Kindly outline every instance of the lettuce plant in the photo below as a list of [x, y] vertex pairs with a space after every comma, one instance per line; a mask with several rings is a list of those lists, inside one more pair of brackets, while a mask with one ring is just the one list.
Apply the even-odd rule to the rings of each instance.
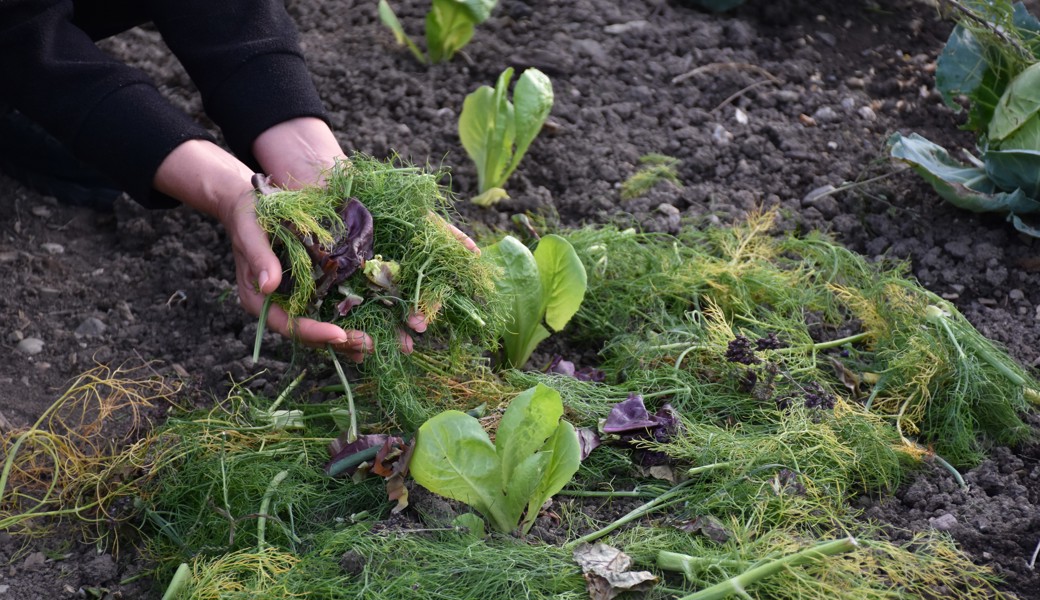
[[960, 98], [967, 98], [970, 104], [965, 128], [977, 134], [980, 156], [966, 155], [966, 163], [953, 158], [946, 149], [916, 134], [904, 135], [896, 133], [889, 139], [890, 155], [908, 164], [931, 184], [940, 196], [956, 206], [975, 212], [1005, 213], [1019, 231], [1040, 238], [1040, 229], [1028, 224], [1022, 216], [1040, 212], [1040, 21], [1026, 10], [1022, 4], [1009, 5], [993, 3], [987, 12], [956, 26], [949, 38], [937, 65], [936, 86], [949, 106], [961, 110]]
[[472, 200], [479, 205], [487, 206], [507, 196], [502, 188], [540, 131], [551, 110], [554, 99], [552, 84], [548, 77], [537, 69], [529, 68], [522, 73], [516, 84], [512, 103], [507, 96], [508, 88], [514, 72], [512, 68], [507, 68], [499, 77], [494, 88], [482, 86], [465, 98], [458, 127], [462, 145], [477, 167], [479, 195]]
[[459, 411], [447, 411], [430, 419], [419, 428], [409, 468], [415, 481], [430, 491], [465, 503], [487, 517], [493, 528], [502, 533], [511, 533], [521, 526], [524, 535], [530, 530], [542, 505], [570, 481], [580, 465], [580, 451], [577, 433], [571, 424], [562, 420], [563, 406], [560, 394], [551, 388], [540, 384], [521, 393], [511, 401], [500, 422], [493, 443], [477, 419]]
[[509, 312], [503, 335], [506, 361], [510, 367], [519, 368], [526, 363], [536, 346], [550, 335], [549, 329], [560, 332], [577, 311], [582, 303], [587, 286], [587, 273], [570, 242], [554, 233], [542, 237], [533, 253], [522, 243], [509, 235], [486, 249], [486, 254], [502, 269], [496, 281], [496, 288]]
[[398, 43], [405, 45], [418, 61], [425, 64], [429, 62], [436, 63], [447, 62], [460, 50], [468, 44], [474, 33], [474, 26], [488, 20], [491, 12], [497, 4], [497, 0], [432, 0], [432, 4], [425, 20], [425, 34], [428, 58], [406, 34], [399, 20], [387, 0], [379, 0], [378, 10], [380, 19], [393, 33]]

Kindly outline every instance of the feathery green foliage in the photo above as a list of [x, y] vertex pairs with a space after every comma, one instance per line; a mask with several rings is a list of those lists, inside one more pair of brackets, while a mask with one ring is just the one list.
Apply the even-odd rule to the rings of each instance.
[[628, 200], [640, 197], [659, 184], [667, 181], [678, 187], [682, 187], [677, 171], [680, 160], [663, 154], [650, 153], [639, 158], [640, 168], [622, 183], [620, 194], [622, 200]]
[[[288, 300], [276, 298], [292, 316], [308, 316], [369, 333], [375, 344], [374, 352], [359, 369], [381, 386], [378, 397], [389, 418], [412, 430], [433, 413], [422, 406], [415, 381], [425, 367], [400, 351], [398, 340], [406, 318], [412, 314], [425, 314], [428, 325], [424, 338], [450, 371], [461, 370], [498, 345], [497, 334], [505, 321], [505, 309], [495, 294], [495, 265], [465, 248], [448, 228], [452, 200], [438, 183], [439, 175], [414, 167], [396, 165], [358, 154], [327, 172], [325, 185], [259, 196], [257, 203], [258, 220], [276, 241], [275, 249], [285, 248], [295, 289]], [[367, 297], [342, 317], [336, 311], [336, 304], [342, 299], [340, 290], [332, 290], [326, 299], [313, 300], [314, 286], [311, 259], [295, 232], [312, 235], [320, 241], [330, 240], [341, 225], [335, 210], [349, 197], [356, 197], [372, 214], [374, 235], [373, 248], [376, 257], [400, 265], [391, 290], [373, 289], [360, 269], [340, 287]]]
[[[743, 423], [756, 423], [787, 396], [799, 397], [816, 384], [831, 392], [844, 387], [873, 411], [892, 420], [907, 437], [912, 435], [958, 466], [975, 464], [984, 444], [1021, 442], [1029, 430], [1020, 417], [1040, 386], [1000, 349], [982, 337], [952, 306], [907, 278], [903, 264], [873, 263], [821, 237], [770, 236], [770, 218], [763, 215], [739, 227], [687, 230], [675, 237], [604, 228], [579, 230], [566, 234], [587, 267], [587, 298], [574, 318], [575, 330], [591, 340], [608, 340], [602, 352], [607, 379], [629, 383], [666, 376], [686, 391], [674, 400], [689, 417], [733, 418]], [[773, 334], [786, 347], [758, 352], [774, 372], [726, 360], [728, 344], [740, 335], [753, 340]], [[929, 319], [929, 306], [942, 307], [942, 320]], [[758, 382], [746, 390], [753, 375]]]

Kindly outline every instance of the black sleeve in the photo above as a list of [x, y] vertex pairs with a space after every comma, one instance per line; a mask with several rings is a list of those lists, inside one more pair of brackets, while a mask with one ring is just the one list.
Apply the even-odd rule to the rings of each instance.
[[76, 156], [112, 177], [133, 197], [146, 206], [169, 206], [170, 199], [153, 191], [152, 184], [157, 167], [174, 148], [189, 139], [212, 139], [207, 131], [185, 115], [163, 97], [146, 74], [110, 57], [98, 49], [88, 35], [73, 24], [73, 2], [69, 0], [0, 0], [0, 98], [42, 126], [67, 146]]
[[200, 91], [207, 115], [220, 127], [228, 145], [235, 154], [247, 161], [252, 159], [252, 142], [266, 129], [292, 118], [310, 116], [328, 120], [300, 50], [296, 26], [287, 13], [282, 0], [152, 0], [151, 15], [164, 40], [177, 56]]
[[[167, 206], [170, 200], [152, 189], [153, 176], [163, 160], [175, 147], [190, 139], [211, 139], [207, 131], [169, 103], [144, 73], [108, 56], [96, 47], [88, 34], [75, 25], [74, 7], [104, 7], [104, 3], [67, 0], [0, 0], [0, 99], [20, 110], [66, 144], [75, 155], [112, 177], [145, 206]], [[280, 0], [139, 0], [200, 90], [208, 116], [221, 127], [231, 151], [252, 163], [251, 146], [257, 136], [270, 127], [295, 117], [312, 116], [328, 120], [299, 49], [296, 28]]]

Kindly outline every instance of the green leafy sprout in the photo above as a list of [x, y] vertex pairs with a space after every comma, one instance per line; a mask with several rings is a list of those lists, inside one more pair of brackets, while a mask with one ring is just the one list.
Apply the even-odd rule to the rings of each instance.
[[528, 68], [519, 76], [511, 102], [508, 96], [508, 90], [514, 71], [511, 67], [501, 73], [494, 88], [482, 86], [465, 98], [459, 120], [458, 129], [462, 145], [477, 168], [479, 194], [472, 202], [482, 206], [488, 206], [507, 196], [503, 188], [545, 123], [554, 102], [552, 83], [545, 74], [535, 68]]
[[538, 385], [521, 393], [511, 400], [497, 428], [495, 442], [491, 441], [478, 420], [459, 411], [450, 411], [439, 414], [422, 425], [417, 433], [415, 450], [410, 463], [410, 472], [415, 481], [432, 492], [463, 502], [487, 517], [496, 531], [509, 534], [521, 526], [522, 533], [527, 534], [533, 525], [542, 505], [567, 484], [578, 469], [580, 458], [578, 437], [572, 425], [562, 419], [563, 406], [559, 392], [543, 385]]
[[433, 0], [425, 19], [425, 34], [428, 56], [408, 37], [395, 12], [386, 0], [379, 0], [378, 11], [380, 19], [393, 33], [398, 44], [405, 45], [420, 63], [440, 63], [450, 61], [454, 55], [468, 44], [474, 35], [475, 26], [486, 21], [497, 4], [497, 0]]
[[496, 282], [498, 291], [509, 312], [509, 318], [502, 331], [506, 364], [519, 369], [528, 361], [536, 346], [550, 336], [550, 330], [561, 331], [580, 307], [585, 295], [587, 278], [584, 266], [571, 245], [565, 238], [551, 234], [542, 237], [533, 253], [514, 237], [508, 236], [486, 249], [485, 254], [500, 267], [500, 274]]
[[651, 189], [664, 182], [669, 182], [680, 189], [682, 185], [678, 177], [677, 168], [680, 162], [677, 158], [655, 153], [651, 153], [640, 157], [639, 162], [641, 166], [637, 171], [622, 183], [620, 192], [622, 200], [629, 200], [643, 196]]

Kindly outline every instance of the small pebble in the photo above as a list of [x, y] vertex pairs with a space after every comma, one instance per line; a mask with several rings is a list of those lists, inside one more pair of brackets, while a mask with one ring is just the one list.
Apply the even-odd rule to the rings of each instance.
[[54, 255], [63, 254], [65, 250], [64, 246], [60, 244], [54, 243], [44, 243], [39, 247], [49, 254]]
[[92, 337], [102, 335], [107, 329], [107, 325], [99, 319], [95, 317], [88, 317], [79, 324], [74, 333], [77, 338], [84, 337]]
[[834, 122], [841, 119], [839, 113], [829, 106], [824, 106], [817, 110], [811, 117], [817, 122]]
[[873, 122], [877, 120], [877, 115], [871, 107], [867, 106], [862, 106], [857, 110], [858, 115], [865, 120]]
[[936, 530], [947, 531], [956, 526], [958, 522], [956, 517], [953, 515], [948, 513], [937, 517], [933, 517], [929, 519], [929, 525]]
[[21, 340], [16, 346], [17, 350], [27, 355], [35, 355], [41, 352], [45, 344], [42, 340], [34, 337], [28, 337]]
[[733, 138], [733, 134], [727, 130], [721, 124], [717, 124], [714, 128], [711, 136], [716, 145], [727, 145]]

